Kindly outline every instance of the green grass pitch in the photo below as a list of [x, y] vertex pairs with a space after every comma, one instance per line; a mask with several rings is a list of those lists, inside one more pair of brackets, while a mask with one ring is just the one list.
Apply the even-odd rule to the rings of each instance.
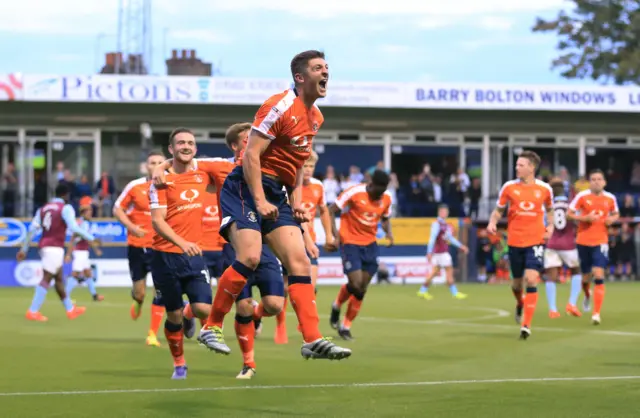
[[[416, 298], [417, 286], [372, 286], [352, 330], [357, 341], [344, 343], [355, 352], [350, 359], [339, 362], [301, 359], [295, 316], [288, 314], [290, 343], [284, 347], [273, 344], [274, 319], [266, 318], [263, 333], [256, 343], [257, 376], [249, 382], [234, 379], [243, 364], [233, 331], [233, 313], [227, 317], [225, 332], [232, 354], [228, 356], [215, 355], [187, 339], [185, 350], [190, 373], [186, 381], [171, 381], [172, 361], [162, 335], [163, 348], [146, 347], [144, 343], [149, 319], [149, 307], [136, 323], [129, 318], [129, 291], [125, 289], [104, 289], [105, 302], [91, 302], [86, 288], [76, 288], [73, 297], [88, 309], [86, 314], [74, 321], [67, 320], [60, 302], [51, 291], [42, 311], [50, 319], [48, 323], [30, 323], [23, 318], [33, 293], [31, 289], [0, 289], [0, 417], [156, 417], [509, 417], [581, 417], [640, 417], [640, 283], [608, 284], [600, 327], [591, 326], [589, 317], [548, 319], [546, 298], [542, 286], [530, 340], [518, 341], [519, 327], [513, 322], [513, 298], [508, 286], [459, 286], [470, 298], [462, 301], [453, 300], [444, 286], [432, 289], [433, 302]], [[327, 317], [337, 287], [319, 287], [318, 300], [322, 330], [332, 336]], [[558, 306], [563, 309], [568, 295], [568, 285], [558, 287]]]

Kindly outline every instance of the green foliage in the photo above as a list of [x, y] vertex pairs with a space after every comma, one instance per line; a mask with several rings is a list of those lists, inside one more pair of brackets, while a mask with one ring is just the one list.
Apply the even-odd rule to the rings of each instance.
[[574, 6], [572, 12], [560, 11], [555, 19], [547, 20], [538, 17], [532, 31], [545, 33], [554, 32], [558, 38], [557, 48], [561, 54], [552, 61], [552, 68], [560, 70], [562, 76], [568, 79], [582, 79], [589, 78], [604, 84], [614, 83], [618, 85], [640, 84], [640, 0], [571, 0]]

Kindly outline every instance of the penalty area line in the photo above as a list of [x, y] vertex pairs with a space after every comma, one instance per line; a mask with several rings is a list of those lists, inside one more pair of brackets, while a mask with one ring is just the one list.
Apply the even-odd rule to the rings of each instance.
[[639, 380], [640, 376], [596, 376], [594, 377], [556, 377], [471, 380], [455, 380], [412, 382], [385, 382], [326, 384], [290, 385], [225, 386], [217, 387], [183, 388], [165, 388], [101, 390], [65, 391], [37, 392], [0, 392], [0, 397], [56, 396], [89, 395], [128, 394], [143, 394], [185, 392], [245, 391], [260, 390], [286, 390], [329, 389], [337, 388], [346, 389], [396, 387], [438, 386], [453, 385], [472, 385], [518, 383], [542, 383], [565, 382], [599, 382], [610, 381]]

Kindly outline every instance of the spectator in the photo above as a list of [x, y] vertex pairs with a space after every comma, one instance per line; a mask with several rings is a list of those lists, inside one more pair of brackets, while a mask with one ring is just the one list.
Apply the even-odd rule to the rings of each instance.
[[623, 204], [620, 208], [620, 216], [623, 218], [636, 217], [636, 209], [635, 205], [634, 198], [631, 194], [624, 194]]
[[44, 171], [40, 170], [35, 172], [34, 180], [35, 180], [33, 196], [34, 206], [35, 211], [36, 211], [47, 203], [48, 199], [48, 194], [49, 186], [47, 182], [47, 177]]
[[588, 190], [590, 186], [589, 181], [585, 178], [587, 177], [583, 175], [579, 177], [579, 178], [574, 184], [575, 193], [579, 193], [583, 191]]
[[333, 166], [329, 165], [326, 169], [325, 179], [323, 180], [323, 184], [325, 192], [325, 199], [328, 205], [330, 205], [335, 202], [340, 192], [340, 186], [336, 178], [335, 171]]
[[3, 216], [8, 217], [15, 217], [15, 209], [18, 186], [17, 176], [14, 163], [9, 162], [5, 171], [2, 176], [3, 190], [2, 196], [4, 209]]
[[340, 189], [344, 191], [344, 190], [361, 183], [353, 181], [350, 176], [341, 176], [341, 178]]
[[437, 175], [433, 177], [432, 190], [432, 201], [435, 203], [441, 203], [443, 195], [442, 190], [442, 185], [441, 187], [442, 180], [441, 176]]
[[635, 280], [633, 267], [635, 263], [636, 255], [635, 241], [634, 240], [633, 231], [627, 222], [621, 224], [621, 229], [619, 234], [616, 238], [617, 256], [615, 272], [616, 279], [628, 280], [630, 277]]
[[63, 178], [56, 184], [65, 184], [68, 188], [70, 192], [71, 203], [76, 205], [77, 201], [77, 190], [74, 177], [68, 169], [63, 169]]
[[387, 173], [389, 173], [389, 171], [385, 169], [384, 162], [382, 161], [378, 161], [376, 165], [371, 167], [367, 170], [367, 172], [369, 175], [373, 175], [373, 173], [377, 170], [383, 171]]
[[103, 172], [100, 178], [96, 184], [96, 189], [98, 208], [98, 217], [102, 217], [106, 215], [111, 213], [111, 209], [113, 201], [113, 196], [115, 193], [115, 183], [113, 179], [107, 172]]
[[55, 181], [51, 183], [55, 185], [56, 185], [63, 180], [64, 180], [65, 176], [65, 167], [63, 162], [61, 161], [60, 161], [56, 163], [56, 171], [54, 174], [55, 178], [54, 176]]
[[455, 193], [457, 193], [461, 201], [464, 197], [471, 183], [469, 177], [462, 168], [458, 168], [456, 173], [452, 174], [450, 178], [450, 182], [451, 186]]
[[360, 168], [354, 165], [353, 164], [350, 168], [349, 181], [354, 184], [359, 184], [363, 182], [364, 180], [364, 176], [361, 172]]
[[88, 176], [86, 175], [82, 175], [78, 184], [77, 185], [77, 193], [78, 199], [82, 199], [84, 197], [93, 195], [92, 188], [89, 182]]
[[399, 187], [399, 182], [396, 173], [390, 173], [389, 177], [390, 179], [389, 184], [387, 189], [391, 195], [392, 205], [392, 215], [394, 218], [397, 214], [397, 209], [398, 199], [397, 195]]
[[630, 185], [634, 187], [636, 190], [640, 188], [640, 162], [636, 161], [633, 164], [631, 172]]
[[471, 186], [469, 190], [470, 207], [469, 212], [469, 216], [474, 219], [476, 219], [478, 215], [479, 209], [479, 202], [481, 198], [481, 180], [478, 178], [474, 178], [471, 183]]

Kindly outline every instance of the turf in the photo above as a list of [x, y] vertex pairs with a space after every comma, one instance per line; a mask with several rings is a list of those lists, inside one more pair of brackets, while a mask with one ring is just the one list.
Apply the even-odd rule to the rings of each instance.
[[[144, 345], [149, 316], [148, 308], [136, 323], [128, 317], [129, 299], [127, 289], [107, 289], [104, 303], [91, 302], [85, 288], [76, 289], [73, 297], [88, 308], [86, 315], [72, 322], [66, 319], [61, 304], [51, 293], [42, 310], [51, 320], [47, 323], [32, 323], [22, 319], [33, 292], [29, 289], [3, 289], [0, 293], [0, 336], [0, 416], [5, 417], [283, 417], [510, 417], [639, 417], [640, 411], [640, 324], [637, 313], [640, 285], [632, 283], [608, 284], [602, 326], [592, 327], [588, 317], [548, 319], [543, 288], [529, 341], [518, 341], [519, 330], [512, 318], [513, 300], [507, 286], [460, 286], [471, 297], [463, 301], [452, 300], [444, 287], [433, 289], [434, 301], [425, 301], [415, 297], [416, 286], [372, 286], [353, 329], [356, 341], [344, 343], [354, 349], [353, 358], [339, 362], [302, 360], [293, 315], [288, 317], [290, 344], [279, 347], [272, 342], [274, 320], [265, 320], [265, 330], [256, 343], [257, 376], [249, 382], [234, 379], [242, 365], [229, 314], [225, 335], [233, 351], [229, 357], [212, 354], [192, 341], [186, 342], [186, 357], [190, 368], [188, 381], [171, 381], [172, 363], [165, 343], [160, 349]], [[326, 317], [337, 287], [321, 287], [318, 296], [322, 330], [333, 336]], [[558, 288], [559, 307], [563, 307], [569, 290], [567, 285]], [[632, 377], [605, 380], [601, 377]], [[504, 381], [511, 379], [532, 379], [528, 381]], [[546, 378], [561, 378], [566, 380], [540, 380]]]

